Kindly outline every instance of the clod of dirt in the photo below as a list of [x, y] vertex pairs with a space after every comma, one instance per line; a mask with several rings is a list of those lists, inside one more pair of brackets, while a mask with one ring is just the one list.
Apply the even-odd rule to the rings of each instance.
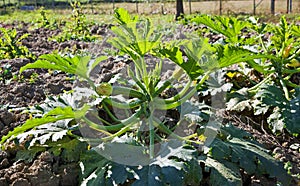
[[0, 110], [0, 120], [4, 125], [8, 126], [13, 122], [15, 121], [15, 115], [12, 113], [6, 110]]
[[8, 185], [5, 178], [3, 177], [1, 177], [0, 180], [0, 185], [3, 186], [8, 186]]
[[0, 150], [0, 160], [1, 162], [4, 158], [8, 158], [9, 156], [7, 152], [3, 151]]
[[6, 158], [5, 158], [1, 161], [0, 166], [0, 168], [7, 168], [10, 164], [9, 165], [9, 160]]
[[30, 63], [30, 60], [25, 58], [20, 58], [16, 59], [6, 59], [0, 60], [1, 67], [2, 67], [8, 64], [11, 65], [11, 71], [13, 72], [17, 72], [21, 67], [26, 65], [26, 64]]
[[61, 175], [61, 183], [59, 184], [67, 186], [70, 185], [78, 185], [79, 168], [77, 164], [78, 163], [72, 163], [70, 164], [61, 166], [59, 171], [59, 175]]
[[27, 70], [22, 73], [22, 74], [24, 78], [28, 78], [28, 79], [32, 76], [35, 71], [34, 69], [29, 69]]
[[43, 152], [39, 157], [39, 158], [35, 160], [31, 166], [29, 168], [29, 173], [28, 173], [24, 176], [29, 180], [32, 185], [47, 185], [51, 186], [55, 185], [59, 185], [59, 180], [58, 176], [54, 174], [52, 169], [53, 155], [52, 155], [48, 152]]
[[5, 126], [4, 125], [0, 120], [0, 132], [3, 128], [4, 129]]
[[9, 154], [3, 151], [0, 151], [0, 160], [2, 160], [0, 163], [0, 186], [12, 185], [23, 186], [55, 186], [62, 185], [60, 186], [74, 185], [78, 185], [79, 167], [76, 162], [68, 162], [68, 164], [60, 164], [59, 158], [55, 156], [49, 152], [43, 152], [31, 163], [26, 163], [22, 161], [18, 161], [11, 165], [8, 159], [9, 158]]
[[47, 85], [47, 89], [48, 87], [53, 94], [58, 94], [63, 92], [63, 91], [66, 87], [61, 83], [51, 83]]
[[12, 186], [31, 186], [31, 184], [27, 181], [29, 180], [22, 178], [18, 178], [20, 179], [16, 179], [12, 184]]

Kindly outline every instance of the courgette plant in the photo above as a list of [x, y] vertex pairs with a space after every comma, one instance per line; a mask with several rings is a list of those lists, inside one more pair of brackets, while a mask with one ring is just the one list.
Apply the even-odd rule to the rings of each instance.
[[27, 38], [30, 35], [28, 34], [18, 35], [17, 31], [16, 29], [12, 29], [0, 28], [0, 37], [1, 35], [0, 42], [0, 59], [11, 59], [18, 58], [33, 57], [30, 53], [27, 47], [22, 45], [22, 40]]
[[[23, 125], [21, 130], [17, 128], [6, 136], [2, 138], [2, 142], [21, 132], [48, 122], [54, 122], [63, 119], [74, 118], [84, 122], [92, 128], [103, 133], [108, 136], [100, 139], [102, 142], [110, 141], [119, 136], [135, 128], [140, 121], [145, 120], [149, 129], [149, 153], [150, 159], [154, 157], [154, 141], [162, 138], [155, 134], [155, 128], [159, 129], [164, 134], [171, 135], [177, 139], [193, 143], [190, 139], [198, 136], [194, 134], [186, 137], [182, 137], [175, 134], [162, 122], [153, 114], [154, 110], [169, 110], [179, 107], [196, 93], [195, 83], [193, 81], [202, 74], [203, 76], [196, 87], [204, 83], [211, 71], [204, 73], [197, 64], [199, 59], [191, 58], [186, 64], [183, 60], [182, 54], [177, 46], [170, 49], [154, 50], [160, 43], [160, 35], [153, 32], [153, 28], [149, 19], [142, 21], [138, 20], [136, 17], [132, 18], [125, 9], [118, 9], [115, 15], [120, 26], [111, 29], [118, 36], [111, 40], [112, 45], [130, 56], [134, 63], [134, 71], [128, 68], [128, 74], [134, 83], [129, 86], [135, 87], [117, 86], [113, 86], [108, 83], [102, 83], [97, 86], [88, 74], [106, 57], [97, 58], [90, 63], [91, 57], [87, 56], [81, 57], [62, 57], [56, 54], [51, 54], [43, 55], [34, 63], [26, 65], [20, 69], [20, 73], [29, 68], [42, 68], [58, 70], [68, 73], [75, 74], [79, 77], [87, 81], [91, 89], [95, 91], [92, 95], [100, 98], [93, 104], [87, 104], [78, 110], [79, 115], [75, 116], [77, 112], [70, 114], [71, 107], [61, 108], [54, 109], [53, 113], [60, 114], [55, 117], [47, 114], [46, 119], [42, 118], [38, 119], [33, 122], [29, 121]], [[164, 82], [160, 80], [162, 61], [158, 62], [153, 71], [148, 72], [145, 57], [146, 54], [152, 53], [160, 57], [163, 55], [169, 57], [170, 52], [175, 52], [176, 57], [175, 62], [182, 67], [176, 70], [170, 79]], [[105, 110], [114, 122], [114, 124], [99, 118], [105, 125], [100, 125], [92, 121], [87, 117], [81, 114], [89, 109], [101, 100], [101, 105]], [[161, 93], [170, 87], [173, 81], [178, 80], [186, 72], [188, 75], [187, 85], [176, 95], [170, 98], [164, 99], [159, 97]], [[114, 116], [112, 112], [108, 107], [114, 107], [119, 109], [134, 110], [134, 114], [128, 118], [120, 120]], [[200, 57], [206, 50], [201, 48], [196, 51], [190, 51], [192, 57]], [[117, 95], [130, 99], [120, 103], [115, 97]], [[186, 49], [194, 47], [194, 45], [186, 45]], [[205, 41], [201, 42], [197, 42], [199, 48]], [[193, 54], [192, 52], [198, 52]]]
[[36, 22], [34, 26], [36, 28], [42, 28], [53, 29], [51, 30], [57, 29], [61, 26], [59, 21], [57, 19], [53, 18], [49, 18], [48, 14], [49, 14], [47, 10], [44, 9], [44, 7], [41, 7], [39, 10], [40, 16], [36, 21]]
[[[253, 76], [248, 73], [254, 71], [258, 74], [256, 80], [250, 80], [250, 88], [238, 90], [232, 94], [233, 100], [228, 104], [230, 109], [236, 108], [241, 111], [247, 108], [254, 109], [255, 114], [265, 114], [269, 110], [275, 114], [269, 116], [267, 120], [274, 132], [281, 131], [285, 128], [292, 134], [297, 135], [300, 133], [300, 125], [296, 122], [300, 115], [299, 109], [294, 110], [293, 103], [298, 100], [296, 90], [299, 89], [299, 84], [292, 82], [293, 77], [300, 72], [299, 58], [300, 53], [299, 42], [299, 26], [287, 23], [285, 16], [281, 17], [279, 25], [271, 24], [259, 23], [257, 18], [251, 17], [245, 20], [230, 17], [202, 15], [191, 18], [192, 22], [205, 25], [214, 32], [224, 35], [225, 40], [212, 44], [217, 48], [219, 57], [227, 53], [231, 55], [230, 60], [234, 62], [237, 57], [239, 59], [244, 58], [244, 63], [239, 64], [240, 69], [233, 73], [229, 72], [228, 76], [232, 77], [232, 75], [241, 74], [244, 78], [249, 80], [248, 76]], [[245, 56], [260, 55], [260, 57], [251, 59]], [[279, 102], [286, 103], [288, 106], [281, 104], [275, 104]], [[272, 93], [273, 102], [269, 98]], [[240, 104], [236, 105], [238, 101], [240, 99]], [[237, 107], [230, 107], [235, 104]], [[280, 96], [282, 92], [284, 96]], [[270, 92], [271, 89], [275, 92]], [[269, 101], [266, 101], [267, 96]], [[235, 97], [237, 93], [238, 97]], [[280, 117], [277, 119], [273, 118]]]
[[53, 39], [59, 42], [64, 42], [70, 40], [74, 40], [85, 41], [89, 42], [90, 41], [94, 41], [98, 38], [90, 33], [89, 26], [91, 25], [86, 18], [85, 14], [82, 10], [81, 3], [78, 1], [73, 1], [75, 2], [70, 1], [70, 4], [72, 8], [72, 13], [71, 18], [70, 16], [71, 21], [67, 23], [65, 27], [62, 31], [62, 33], [54, 37]]
[[[20, 73], [27, 69], [34, 68], [43, 68], [57, 70], [67, 73], [74, 74], [79, 78], [78, 86], [70, 93], [66, 93], [58, 98], [47, 100], [47, 106], [37, 107], [39, 111], [32, 111], [37, 118], [27, 120], [24, 125], [17, 127], [1, 139], [2, 146], [13, 140], [26, 141], [26, 135], [34, 135], [33, 143], [37, 142], [36, 137], [44, 145], [46, 140], [53, 141], [68, 135], [89, 143], [92, 148], [81, 155], [80, 164], [82, 171], [80, 177], [83, 185], [111, 185], [131, 183], [135, 185], [199, 185], [205, 182], [204, 178], [205, 172], [211, 175], [208, 182], [212, 184], [223, 185], [242, 185], [241, 168], [252, 175], [256, 173], [269, 175], [277, 178], [283, 183], [289, 183], [289, 177], [281, 167], [263, 148], [258, 145], [248, 133], [242, 132], [231, 125], [223, 125], [216, 119], [210, 119], [210, 112], [202, 111], [215, 109], [199, 103], [193, 103], [192, 98], [202, 87], [211, 74], [221, 69], [240, 62], [259, 58], [263, 55], [252, 53], [245, 54], [235, 50], [219, 50], [211, 46], [206, 39], [185, 40], [178, 42], [163, 43], [160, 39], [162, 35], [154, 31], [151, 20], [132, 17], [125, 9], [116, 9], [115, 15], [118, 26], [111, 27], [115, 36], [108, 41], [123, 55], [128, 55], [132, 61], [132, 68], [128, 67], [126, 71], [127, 78], [121, 78], [117, 75], [108, 82], [95, 83], [91, 73], [99, 63], [108, 58], [102, 56], [95, 59], [88, 56], [63, 57], [57, 54], [48, 54], [40, 56], [39, 60], [20, 69]], [[176, 121], [175, 127], [169, 125], [157, 115], [156, 111], [164, 112], [172, 109], [177, 110], [183, 117]], [[178, 66], [171, 76], [165, 80], [161, 79], [163, 60], [168, 59]], [[185, 119], [188, 125], [196, 125], [195, 129], [190, 135], [181, 130], [181, 135], [177, 134], [174, 130], [184, 124]], [[210, 139], [210, 134], [204, 131], [205, 124], [201, 123], [207, 116], [206, 121], [221, 127], [217, 129], [211, 128], [210, 132], [214, 134], [215, 139]], [[176, 84], [184, 84], [176, 95], [166, 98], [162, 97], [164, 92], [174, 88]], [[149, 68], [147, 61], [150, 55], [154, 61], [154, 68]], [[210, 140], [211, 146], [203, 148], [206, 140]], [[99, 114], [99, 110], [105, 110], [105, 115]], [[81, 135], [75, 132], [79, 127]], [[161, 144], [159, 150], [156, 149], [157, 144]], [[219, 51], [218, 55], [213, 55], [215, 51]], [[123, 161], [114, 161], [118, 159], [123, 158]], [[273, 167], [272, 171], [265, 167]], [[116, 115], [120, 110], [121, 116]], [[60, 132], [51, 131], [53, 128]], [[232, 55], [238, 56], [232, 59]], [[211, 117], [216, 118], [212, 113]], [[85, 135], [86, 130], [89, 134]]]

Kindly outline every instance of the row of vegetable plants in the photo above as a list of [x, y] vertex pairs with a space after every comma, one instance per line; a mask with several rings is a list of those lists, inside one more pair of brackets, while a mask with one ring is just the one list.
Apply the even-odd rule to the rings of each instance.
[[[300, 127], [298, 123], [299, 119], [299, 107], [297, 106], [299, 101], [299, 82], [292, 79], [299, 74], [300, 61], [299, 63], [299, 25], [294, 23], [288, 24], [284, 16], [281, 19], [279, 25], [269, 24], [259, 24], [257, 19], [252, 17], [247, 21], [241, 21], [235, 18], [213, 17], [205, 15], [192, 18], [191, 21], [197, 24], [204, 24], [212, 31], [224, 35], [224, 40], [218, 40], [224, 44], [216, 44], [216, 46], [221, 47], [217, 50], [225, 51], [234, 56], [233, 61], [242, 57], [254, 54], [258, 54], [262, 57], [252, 59], [247, 61], [247, 66], [244, 65], [234, 71], [231, 75], [227, 74], [229, 78], [233, 78], [238, 74], [242, 75], [243, 79], [251, 76], [251, 68], [258, 72], [257, 78], [260, 82], [251, 81], [248, 87], [242, 87], [236, 86], [234, 90], [230, 93], [233, 97], [228, 103], [230, 109], [241, 111], [245, 109], [253, 110], [255, 115], [266, 114], [269, 110], [271, 114], [267, 120], [274, 133], [286, 130], [292, 135], [298, 136]], [[244, 36], [250, 32], [252, 37]], [[263, 37], [270, 34], [268, 39]]]
[[[32, 161], [37, 154], [45, 150], [79, 162], [81, 169], [80, 182], [84, 185], [120, 184], [145, 185], [196, 185], [208, 183], [212, 185], [243, 185], [243, 176], [264, 175], [277, 178], [278, 184], [286, 185], [290, 183], [291, 177], [283, 167], [283, 163], [279, 162], [248, 133], [234, 126], [220, 117], [217, 112], [224, 110], [241, 112], [247, 109], [258, 115], [267, 115], [267, 121], [270, 128], [276, 134], [287, 132], [297, 137], [299, 133], [299, 85], [292, 78], [300, 72], [299, 55], [299, 41], [300, 27], [295, 24], [288, 24], [283, 16], [279, 25], [259, 23], [255, 18], [244, 20], [232, 17], [200, 15], [183, 20], [183, 24], [205, 25], [197, 33], [211, 32], [221, 34], [221, 39], [213, 43], [206, 38], [192, 34], [184, 39], [167, 41], [166, 34], [152, 24], [151, 19], [130, 15], [125, 9], [116, 9], [115, 14], [116, 24], [110, 28], [114, 34], [107, 39], [115, 51], [110, 53], [128, 58], [132, 65], [124, 70], [124, 76], [116, 75], [109, 81], [97, 83], [91, 74], [103, 61], [107, 60], [107, 56], [96, 57], [85, 55], [76, 55], [48, 54], [40, 56], [38, 60], [21, 68], [19, 74], [28, 69], [41, 68], [60, 71], [77, 77], [77, 86], [71, 91], [55, 97], [49, 97], [43, 104], [24, 110], [33, 117], [3, 137], [0, 143], [5, 150], [13, 144], [25, 147], [17, 153], [17, 159]], [[92, 38], [87, 31], [84, 15], [74, 5], [74, 12], [76, 36], [65, 36], [64, 39], [73, 39]], [[177, 68], [168, 79], [161, 79], [163, 73], [162, 68], [166, 60], [172, 62]], [[176, 112], [180, 114], [173, 125], [160, 118], [161, 113]], [[211, 98], [211, 105], [193, 98], [208, 94]], [[172, 89], [179, 91], [175, 94], [165, 98], [162, 94]], [[148, 62], [149, 57], [155, 66], [151, 69]], [[265, 34], [271, 34], [271, 41], [264, 38]], [[254, 71], [256, 78], [249, 78]], [[99, 110], [104, 110], [105, 115], [99, 114]], [[224, 104], [213, 104], [217, 100]], [[248, 83], [241, 87], [241, 81]], [[185, 129], [193, 132], [181, 132]], [[252, 37], [246, 37], [249, 32]]]

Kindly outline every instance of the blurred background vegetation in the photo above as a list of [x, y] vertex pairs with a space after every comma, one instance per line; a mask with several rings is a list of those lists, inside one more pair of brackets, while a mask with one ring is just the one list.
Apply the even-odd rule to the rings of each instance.
[[[300, 13], [300, 1], [298, 0], [276, 0], [252, 0], [178, 0], [183, 2], [184, 14], [195, 13], [229, 14], [272, 14], [295, 13]], [[79, 0], [84, 8], [85, 13], [100, 14], [112, 14], [113, 10], [120, 7], [125, 8], [131, 13], [148, 14], [176, 14], [176, 0]], [[0, 0], [0, 13], [3, 15], [18, 10], [26, 10], [28, 11], [38, 9], [41, 7], [48, 9], [60, 10], [65, 9], [71, 9], [70, 4], [70, 0]], [[273, 11], [271, 10], [272, 2], [274, 7]]]

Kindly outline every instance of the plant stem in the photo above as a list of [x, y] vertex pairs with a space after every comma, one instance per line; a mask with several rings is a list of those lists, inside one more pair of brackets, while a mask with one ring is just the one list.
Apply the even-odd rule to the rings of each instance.
[[268, 52], [268, 51], [265, 45], [265, 44], [262, 39], [262, 36], [260, 36], [259, 38], [260, 44], [261, 42], [262, 47], [267, 54]]
[[[173, 81], [177, 80], [181, 77], [184, 72], [185, 71], [181, 68], [177, 69], [175, 69], [175, 71], [170, 78], [166, 81], [164, 83], [152, 96], [152, 98], [158, 97], [160, 93], [161, 93], [172, 84]], [[178, 95], [177, 93], [177, 97], [171, 98], [169, 98], [165, 100], [165, 102], [173, 102], [173, 100], [178, 99], [184, 94], [185, 94], [185, 93], [188, 89], [190, 85], [187, 85]], [[190, 84], [191, 80], [190, 80], [188, 84]], [[169, 101], [168, 99], [169, 99], [171, 100]]]
[[96, 90], [96, 87], [94, 81], [92, 81], [89, 77], [85, 77], [81, 76], [82, 78], [86, 79], [86, 80], [93, 90]]
[[255, 93], [256, 93], [258, 88], [263, 84], [269, 81], [273, 75], [274, 74], [269, 74], [267, 77], [260, 82], [254, 86], [248, 89], [248, 92]]
[[115, 101], [112, 99], [105, 99], [104, 102], [114, 107], [122, 109], [131, 109], [139, 106], [145, 101], [139, 100], [140, 99], [134, 101], [133, 98], [131, 102], [127, 103], [122, 103]]
[[178, 94], [170, 98], [165, 99], [157, 98], [155, 100], [156, 103], [166, 104], [173, 103], [177, 101], [184, 96], [184, 95], [190, 88], [192, 82], [190, 79], [189, 81], [186, 85]]
[[92, 112], [91, 114], [105, 124], [111, 126], [112, 124], [102, 118], [98, 116], [98, 113], [96, 113]]
[[300, 85], [295, 84], [287, 80], [286, 83], [288, 86], [295, 88], [300, 88]]
[[284, 82], [281, 76], [280, 75], [279, 80], [284, 92], [285, 98], [290, 101], [289, 91], [288, 90], [285, 83]]
[[181, 141], [185, 141], [186, 142], [191, 143], [202, 144], [199, 142], [194, 141], [192, 140], [188, 140], [190, 139], [189, 137], [191, 136], [186, 137], [182, 137], [178, 135], [173, 132], [162, 123], [158, 118], [154, 117], [153, 118], [153, 122], [154, 126], [158, 128], [160, 130], [168, 135], [170, 135], [172, 137]]
[[197, 91], [195, 87], [192, 90], [181, 99], [176, 101], [172, 103], [167, 104], [155, 103], [155, 99], [153, 103], [153, 105], [155, 108], [163, 110], [167, 110], [175, 108], [179, 106], [192, 97]]
[[160, 95], [158, 94], [160, 94], [167, 88], [171, 85], [171, 82], [169, 81], [168, 81], [164, 82], [164, 83], [157, 91], [156, 90], [152, 96], [152, 98], [154, 98], [158, 96]]
[[126, 87], [117, 86], [113, 86], [113, 91], [112, 95], [120, 95], [120, 94], [125, 96], [127, 97], [131, 97], [138, 98], [142, 100], [146, 100], [145, 95], [133, 89]]
[[112, 114], [110, 110], [107, 106], [106, 103], [103, 103], [102, 105], [104, 109], [111, 119], [115, 121], [116, 122], [120, 122], [120, 120], [113, 115], [115, 114]]
[[284, 74], [290, 74], [291, 75], [296, 73], [300, 73], [300, 68], [295, 68], [297, 69], [283, 69], [282, 72]]
[[109, 136], [113, 135], [112, 134], [108, 132], [107, 133], [106, 127], [98, 125], [91, 121], [85, 117], [82, 118], [86, 123], [87, 124], [92, 128], [96, 130]]
[[121, 129], [117, 132], [107, 137], [102, 138], [101, 140], [105, 142], [109, 141], [116, 137], [121, 135], [129, 130], [130, 128], [134, 123], [131, 124], [126, 126]]
[[[144, 94], [149, 95], [147, 90], [143, 84], [138, 78], [139, 77], [136, 77], [132, 70], [129, 68], [128, 69], [128, 73], [129, 75], [141, 89], [144, 93]], [[137, 71], [136, 74], [138, 73]]]
[[207, 71], [201, 79], [199, 83], [198, 83], [196, 87], [197, 89], [201, 86], [202, 86], [204, 82], [208, 79], [210, 74], [212, 71], [213, 70], [208, 70], [210, 71]]
[[[167, 110], [175, 108], [179, 106], [189, 99], [197, 92], [197, 88], [198, 88], [206, 81], [209, 76], [211, 72], [211, 70], [206, 73], [205, 74], [197, 85], [198, 86], [191, 88], [193, 89], [189, 92], [179, 100], [173, 101], [172, 103], [168, 103], [162, 102], [163, 100], [158, 99], [154, 99], [153, 104], [154, 107], [158, 109], [165, 110]], [[190, 85], [192, 81], [190, 81], [186, 87], [184, 88], [190, 88], [189, 84]]]
[[297, 57], [298, 55], [299, 57], [300, 52], [300, 48], [299, 48], [297, 49], [296, 50], [290, 57], [289, 55], [288, 59], [289, 61]]
[[149, 136], [150, 140], [149, 145], [149, 153], [150, 159], [153, 159], [155, 154], [154, 149], [154, 143], [155, 135], [153, 121], [153, 115], [151, 114], [152, 115], [148, 118], [149, 128]]
[[119, 124], [108, 126], [99, 125], [91, 121], [87, 118], [85, 116], [81, 118], [90, 126], [90, 127], [101, 132], [106, 133], [108, 131], [118, 131], [122, 129], [124, 127], [128, 125], [132, 126], [131, 125], [136, 123], [140, 120], [138, 119], [142, 113], [142, 110], [140, 110], [134, 114], [130, 117], [124, 120], [121, 120], [121, 123]]

